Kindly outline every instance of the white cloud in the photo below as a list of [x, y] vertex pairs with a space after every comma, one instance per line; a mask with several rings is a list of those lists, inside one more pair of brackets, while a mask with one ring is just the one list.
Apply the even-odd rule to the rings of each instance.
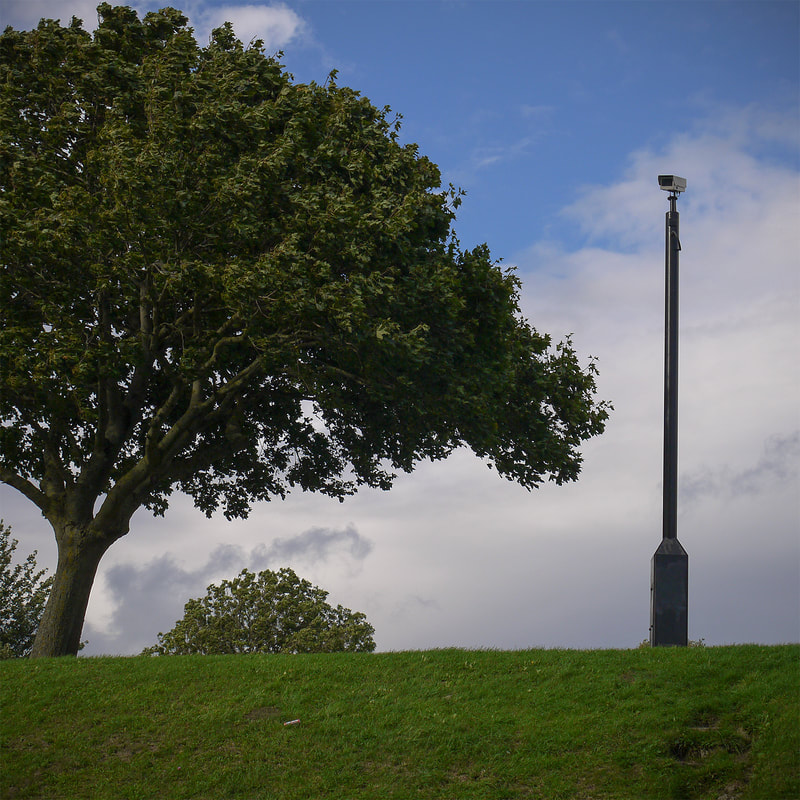
[[511, 140], [507, 138], [509, 128], [496, 113], [485, 109], [479, 109], [470, 114], [470, 121], [476, 130], [485, 122], [491, 122], [492, 133], [490, 142], [470, 148], [469, 163], [460, 169], [459, 173], [470, 174], [496, 164], [514, 161], [530, 155], [534, 146], [551, 128], [551, 121], [555, 110], [553, 106], [523, 104], [516, 110], [520, 117], [525, 120], [526, 133]]
[[525, 118], [537, 122], [549, 122], [554, 112], [554, 107], [550, 105], [539, 105], [523, 104], [520, 108], [520, 113]]
[[500, 162], [513, 160], [527, 153], [533, 141], [531, 137], [525, 136], [507, 144], [485, 146], [475, 148], [471, 155], [471, 167], [477, 171]]
[[9, 25], [19, 30], [34, 29], [42, 18], [55, 19], [60, 20], [61, 26], [68, 26], [73, 16], [82, 20], [84, 29], [89, 30], [94, 30], [97, 22], [97, 10], [98, 0], [1, 0], [0, 5], [0, 31]]
[[[720, 236], [729, 236], [728, 246], [736, 248], [753, 246], [785, 251], [787, 244], [799, 242], [796, 227], [786, 213], [774, 214], [776, 203], [796, 209], [799, 188], [797, 172], [781, 165], [777, 155], [789, 141], [786, 137], [793, 124], [793, 116], [766, 112], [753, 107], [735, 112], [730, 109], [716, 114], [701, 128], [693, 132], [678, 134], [663, 151], [642, 150], [634, 153], [621, 181], [611, 186], [585, 186], [578, 200], [564, 210], [564, 216], [576, 222], [591, 242], [628, 249], [643, 248], [656, 240], [667, 209], [666, 194], [654, 190], [657, 174], [680, 174], [688, 179], [687, 192], [681, 196], [678, 207], [682, 217], [682, 238], [688, 242], [701, 224], [705, 238], [711, 241], [717, 231], [717, 245], [722, 244]], [[759, 225], [778, 225], [779, 242], [761, 235]], [[763, 157], [764, 149], [778, 146], [775, 158]], [[753, 266], [742, 259], [734, 259], [754, 273]], [[796, 132], [793, 153], [790, 158], [796, 158]]]
[[197, 37], [200, 44], [204, 44], [212, 29], [220, 26], [225, 22], [231, 22], [238, 38], [246, 45], [256, 39], [262, 39], [267, 52], [278, 50], [304, 34], [306, 30], [306, 23], [297, 13], [283, 4], [268, 5], [267, 4], [225, 5], [201, 10], [196, 16]]
[[[187, 0], [178, 5], [189, 18], [199, 45], [205, 46], [212, 30], [227, 21], [232, 23], [237, 37], [246, 45], [255, 39], [262, 39], [267, 52], [276, 51], [307, 33], [307, 25], [301, 16], [283, 3], [263, 3], [211, 6], [201, 0]], [[98, 0], [0, 0], [0, 31], [7, 24], [19, 29], [33, 29], [41, 18], [58, 18], [63, 26], [68, 25], [73, 15], [83, 20], [83, 28], [93, 32], [97, 26], [97, 10]], [[166, 4], [150, 1], [128, 3], [138, 11], [140, 19], [149, 11], [154, 11]]]

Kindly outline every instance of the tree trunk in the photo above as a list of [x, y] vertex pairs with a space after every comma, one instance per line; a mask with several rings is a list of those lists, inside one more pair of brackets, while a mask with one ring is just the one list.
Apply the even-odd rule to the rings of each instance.
[[46, 657], [76, 655], [80, 647], [80, 638], [92, 586], [100, 560], [114, 539], [89, 538], [81, 535], [57, 535], [58, 549], [58, 564], [49, 598], [40, 622], [30, 657]]

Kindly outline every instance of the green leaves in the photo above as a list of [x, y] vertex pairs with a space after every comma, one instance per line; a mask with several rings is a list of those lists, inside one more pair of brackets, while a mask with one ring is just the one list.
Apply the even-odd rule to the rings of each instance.
[[37, 569], [35, 552], [28, 556], [23, 563], [12, 564], [12, 557], [18, 542], [10, 536], [10, 530], [0, 519], [0, 659], [29, 656], [34, 638], [52, 583], [52, 577], [45, 577], [46, 571]]
[[339, 606], [333, 608], [326, 602], [327, 592], [298, 577], [291, 569], [283, 568], [277, 572], [263, 571], [256, 575], [245, 569], [233, 580], [209, 586], [205, 598], [189, 600], [185, 605], [184, 616], [170, 632], [158, 634], [159, 644], [145, 650], [143, 654], [160, 655], [260, 653], [373, 652], [375, 645], [372, 636], [374, 630], [364, 615]]

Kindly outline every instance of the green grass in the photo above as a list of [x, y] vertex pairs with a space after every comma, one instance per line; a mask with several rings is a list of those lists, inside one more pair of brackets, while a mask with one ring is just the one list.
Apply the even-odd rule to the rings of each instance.
[[798, 694], [800, 690], [800, 645], [610, 651], [438, 651], [374, 654], [68, 659], [0, 662], [2, 713], [2, 798], [151, 799], [266, 800], [384, 798], [442, 800], [521, 798], [682, 798], [766, 798], [800, 798]]

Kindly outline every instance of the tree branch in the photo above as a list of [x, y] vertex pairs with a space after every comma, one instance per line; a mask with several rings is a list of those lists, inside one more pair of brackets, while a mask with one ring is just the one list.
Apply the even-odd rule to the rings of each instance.
[[18, 475], [6, 467], [0, 466], [0, 481], [20, 491], [24, 496], [30, 500], [45, 514], [49, 508], [50, 502], [46, 495], [34, 484]]

